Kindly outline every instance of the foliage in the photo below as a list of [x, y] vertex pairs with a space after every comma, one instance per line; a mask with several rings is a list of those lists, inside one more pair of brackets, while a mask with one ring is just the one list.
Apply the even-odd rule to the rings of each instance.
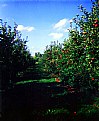
[[[87, 12], [87, 11], [81, 4], [79, 8], [82, 13], [82, 15], [81, 16], [77, 15], [70, 24], [69, 37], [68, 39], [64, 41], [63, 47], [62, 47], [54, 42], [53, 46], [52, 43], [49, 48], [47, 47], [43, 57], [45, 65], [44, 66], [47, 72], [48, 70], [50, 74], [54, 74], [55, 77], [57, 77], [61, 78], [64, 82], [66, 84], [78, 89], [78, 91], [85, 92], [97, 91], [98, 87], [99, 75], [99, 45], [98, 47], [99, 41], [99, 2], [97, 1], [93, 2], [92, 3], [92, 7], [91, 12]], [[72, 28], [73, 25], [75, 25], [75, 28]]]
[[1, 81], [5, 84], [4, 85], [8, 86], [9, 81], [11, 82], [15, 81], [17, 76], [21, 74], [19, 73], [23, 71], [29, 66], [30, 61], [32, 61], [31, 55], [30, 54], [28, 50], [26, 45], [27, 41], [27, 37], [26, 40], [22, 39], [21, 40], [21, 36], [20, 32], [17, 31], [17, 26], [15, 23], [13, 31], [11, 27], [12, 26], [7, 26], [7, 25], [6, 21], [4, 24], [2, 20], [0, 20], [0, 25], [1, 23], [0, 28], [0, 62], [2, 62], [2, 66], [4, 66], [3, 73], [2, 71], [3, 75], [2, 75], [3, 77], [3, 81]]
[[99, 119], [99, 107], [98, 107], [95, 105], [84, 105], [79, 111], [77, 114], [77, 118], [80, 120], [81, 120], [90, 121], [88, 120], [93, 121], [98, 121]]
[[[62, 68], [64, 75], [68, 76], [69, 82], [71, 85], [80, 87], [81, 90], [84, 90], [85, 88], [89, 89], [88, 88], [94, 89], [92, 88], [95, 87], [95, 83], [96, 84], [99, 77], [98, 72], [99, 74], [99, 57], [99, 52], [98, 54], [99, 49], [98, 45], [99, 41], [99, 28], [98, 24], [99, 22], [98, 17], [99, 13], [99, 9], [97, 5], [97, 3], [93, 3], [92, 12], [88, 13], [85, 8], [84, 9], [82, 5], [81, 4], [80, 9], [84, 14], [80, 18], [78, 14], [77, 17], [73, 19], [74, 23], [76, 24], [76, 28], [70, 30], [70, 35], [69, 40], [64, 43], [65, 52], [67, 48], [68, 50], [68, 52], [65, 57], [68, 60], [64, 61], [68, 63], [64, 66], [67, 66], [67, 69], [64, 69]], [[79, 27], [80, 31], [76, 29]], [[62, 61], [64, 59], [63, 57]], [[97, 12], [96, 10], [97, 8]], [[69, 48], [68, 46], [69, 44]], [[98, 26], [95, 26], [96, 25]]]
[[50, 46], [46, 46], [46, 49], [44, 53], [42, 58], [43, 66], [43, 70], [47, 72], [49, 72], [47, 73], [51, 76], [49, 77], [54, 77], [54, 78], [59, 76], [59, 71], [60, 69], [58, 65], [58, 59], [61, 58], [61, 54], [60, 53], [62, 46], [63, 45], [57, 42], [59, 41], [55, 42], [56, 41], [52, 42]]
[[99, 98], [97, 96], [94, 100], [94, 101], [93, 105], [97, 107], [98, 109], [99, 107]]
[[36, 62], [36, 64], [37, 72], [36, 70], [37, 76], [41, 77], [38, 79], [42, 79], [46, 78], [44, 79], [49, 78], [49, 73], [44, 70], [44, 64], [43, 53], [42, 55], [39, 51], [37, 54], [36, 52], [34, 58]]
[[80, 109], [80, 110], [78, 114], [80, 114], [81, 113], [86, 115], [87, 116], [92, 115], [90, 114], [95, 115], [97, 112], [97, 115], [99, 111], [99, 107], [98, 107], [94, 105], [86, 105], [84, 106]]

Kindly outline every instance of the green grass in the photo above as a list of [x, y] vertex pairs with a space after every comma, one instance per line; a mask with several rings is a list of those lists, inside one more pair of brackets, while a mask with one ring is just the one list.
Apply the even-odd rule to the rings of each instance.
[[69, 114], [70, 113], [67, 109], [63, 108], [48, 108], [50, 109], [41, 110], [37, 110], [36, 112], [36, 110], [31, 113], [34, 115], [41, 115], [46, 116], [50, 115], [50, 116], [54, 115], [65, 114]]
[[45, 113], [45, 115], [53, 115], [62, 114], [66, 113], [69, 114], [69, 111], [67, 109], [61, 108], [57, 108], [55, 109], [48, 109]]
[[55, 78], [50, 78], [52, 79], [47, 79], [35, 80], [28, 80], [24, 81], [16, 82], [16, 85], [23, 84], [36, 82], [39, 83], [48, 83], [55, 82]]

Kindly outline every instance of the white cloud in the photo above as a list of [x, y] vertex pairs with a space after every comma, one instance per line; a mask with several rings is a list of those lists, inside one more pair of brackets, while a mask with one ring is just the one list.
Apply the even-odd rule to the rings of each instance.
[[69, 32], [69, 29], [64, 29], [64, 32]]
[[70, 21], [69, 19], [69, 22], [73, 22], [72, 18]]
[[60, 32], [64, 33], [65, 32], [69, 32], [68, 28], [69, 28], [71, 22], [72, 24], [73, 20], [72, 19], [68, 19], [64, 18], [65, 19], [58, 20], [60, 21], [56, 23], [53, 27], [54, 30]]
[[63, 20], [62, 18], [59, 22], [55, 24], [53, 28], [56, 29], [60, 30], [61, 29], [65, 27], [66, 27], [66, 26], [69, 22], [69, 20], [65, 18]]
[[48, 35], [53, 37], [53, 39], [59, 39], [63, 37], [63, 33], [51, 33]]
[[72, 23], [72, 19], [67, 19], [66, 18], [59, 20], [55, 25], [54, 23], [53, 29], [51, 33], [48, 35], [50, 36], [54, 39], [56, 40], [57, 39], [63, 38], [64, 37], [65, 39], [66, 33], [68, 33], [71, 28], [69, 28], [70, 24], [71, 21]]
[[23, 31], [27, 31], [30, 32], [34, 30], [35, 28], [31, 26], [28, 26], [26, 27], [22, 25], [18, 25], [17, 30], [21, 31], [25, 30]]

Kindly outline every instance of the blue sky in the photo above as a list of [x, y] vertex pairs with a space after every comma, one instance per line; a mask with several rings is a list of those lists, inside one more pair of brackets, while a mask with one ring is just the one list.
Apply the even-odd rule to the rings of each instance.
[[17, 28], [22, 34], [22, 38], [26, 38], [27, 35], [29, 40], [27, 44], [28, 48], [33, 56], [35, 52], [39, 52], [43, 53], [44, 50], [47, 45], [50, 45], [51, 41], [57, 41], [57, 40], [61, 43], [63, 42], [65, 38], [68, 38], [68, 33], [67, 29], [69, 28], [69, 23], [73, 17], [80, 13], [78, 6], [82, 4], [89, 12], [91, 8], [91, 0], [0, 0], [0, 18], [7, 22], [7, 23], [13, 27], [15, 21], [18, 25], [18, 28]]

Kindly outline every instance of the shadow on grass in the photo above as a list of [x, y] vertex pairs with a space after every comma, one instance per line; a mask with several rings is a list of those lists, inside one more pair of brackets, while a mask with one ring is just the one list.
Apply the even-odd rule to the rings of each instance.
[[[78, 112], [80, 108], [81, 110], [81, 103], [79, 103], [80, 99], [82, 95], [80, 94], [73, 94], [56, 96], [58, 95], [56, 94], [63, 93], [65, 89], [65, 86], [64, 88], [58, 85], [60, 84], [55, 82], [53, 83], [38, 83], [34, 82], [36, 83], [28, 83], [16, 85], [15, 86], [13, 89], [10, 89], [4, 93], [4, 106], [5, 104], [3, 111], [4, 115], [3, 113], [2, 121], [76, 121], [74, 120], [79, 121], [87, 121], [87, 119], [85, 120], [79, 117], [79, 116], [83, 117], [83, 115], [82, 113], [75, 117], [77, 111]], [[96, 121], [98, 120], [94, 120], [92, 121]]]

